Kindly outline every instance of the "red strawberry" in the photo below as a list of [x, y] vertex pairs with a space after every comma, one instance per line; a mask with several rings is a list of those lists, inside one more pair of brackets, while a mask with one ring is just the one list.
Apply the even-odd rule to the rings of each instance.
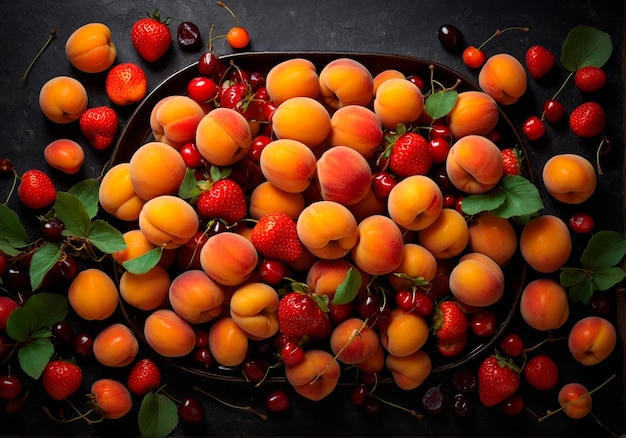
[[290, 338], [297, 339], [307, 336], [312, 339], [322, 339], [330, 335], [332, 324], [327, 314], [327, 305], [323, 300], [324, 296], [299, 292], [291, 292], [286, 295], [279, 301], [278, 312], [278, 320], [281, 333]]
[[527, 381], [533, 388], [544, 391], [552, 389], [557, 386], [559, 375], [558, 366], [548, 355], [538, 355], [529, 359], [526, 363], [523, 370], [524, 376]]
[[478, 388], [479, 398], [483, 405], [489, 407], [494, 406], [503, 401], [516, 392], [520, 384], [520, 380], [519, 369], [516, 365], [500, 356], [493, 355], [484, 359], [479, 366], [478, 375]]
[[88, 139], [95, 149], [100, 150], [105, 150], [111, 146], [118, 130], [119, 122], [117, 113], [111, 108], [107, 106], [101, 106], [99, 107], [87, 109], [80, 118], [79, 123], [80, 129], [84, 136]]
[[56, 200], [56, 189], [51, 179], [43, 171], [34, 169], [26, 171], [22, 176], [17, 191], [18, 196], [22, 203], [28, 207], [34, 209], [41, 209], [50, 205]]
[[520, 152], [517, 148], [507, 148], [502, 150], [501, 149], [501, 153], [504, 167], [504, 175], [519, 175], [521, 170], [522, 162]]
[[156, 9], [152, 15], [148, 14], [148, 18], [143, 18], [134, 23], [131, 29], [131, 39], [132, 43], [142, 58], [149, 62], [155, 61], [162, 57], [171, 45], [172, 38], [170, 30], [168, 26], [170, 21], [169, 16], [166, 20], [161, 21], [159, 9]]
[[230, 179], [221, 179], [209, 185], [211, 186], [199, 195], [197, 206], [198, 211], [202, 216], [212, 219], [222, 219], [231, 224], [239, 221], [246, 215], [247, 207], [244, 191], [236, 182]]
[[555, 64], [556, 60], [555, 56], [547, 49], [542, 46], [536, 45], [529, 48], [526, 53], [525, 60], [527, 71], [533, 79], [539, 79], [547, 74], [552, 69]]
[[607, 81], [607, 75], [601, 68], [593, 66], [586, 66], [577, 70], [574, 77], [575, 84], [578, 89], [584, 92], [594, 92], [604, 87]]
[[416, 133], [408, 132], [399, 136], [394, 143], [389, 158], [389, 167], [395, 174], [401, 177], [407, 177], [413, 175], [426, 175], [432, 165], [432, 157], [428, 141], [422, 136]]
[[42, 383], [45, 390], [54, 400], [63, 400], [69, 397], [78, 390], [82, 383], [82, 372], [79, 366], [73, 363], [60, 360], [51, 360], [45, 367], [41, 377]]
[[298, 259], [302, 255], [303, 249], [297, 233], [296, 222], [286, 214], [278, 212], [267, 214], [259, 219], [259, 220], [252, 230], [251, 237], [251, 241], [259, 253], [267, 258], [285, 262], [292, 262]]
[[251, 120], [256, 116], [258, 108], [254, 105], [253, 94], [249, 85], [241, 83], [235, 83], [222, 88], [220, 95], [220, 107], [234, 109], [243, 115], [247, 120]]
[[447, 300], [440, 302], [437, 306], [434, 314], [433, 329], [438, 340], [448, 340], [456, 338], [468, 330], [469, 324], [467, 317], [460, 306], [456, 301]]
[[135, 364], [130, 371], [127, 378], [127, 386], [130, 392], [138, 396], [143, 396], [153, 389], [159, 386], [161, 381], [161, 372], [155, 362], [148, 358], [144, 358], [135, 363]]
[[602, 107], [596, 102], [585, 102], [574, 109], [570, 115], [569, 122], [570, 127], [575, 134], [581, 137], [594, 137], [600, 135], [603, 131], [606, 125], [606, 114]]
[[438, 339], [437, 344], [437, 349], [442, 356], [447, 357], [451, 357], [459, 355], [464, 349], [467, 344], [469, 336], [467, 330], [460, 335], [456, 337], [449, 339]]

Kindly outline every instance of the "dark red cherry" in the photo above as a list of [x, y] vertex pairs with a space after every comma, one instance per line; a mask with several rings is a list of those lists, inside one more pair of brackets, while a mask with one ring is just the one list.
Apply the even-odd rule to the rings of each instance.
[[439, 27], [437, 34], [439, 40], [444, 47], [445, 48], [450, 51], [456, 52], [464, 48], [464, 38], [462, 32], [458, 28], [453, 25], [449, 24], [444, 24]]
[[185, 21], [180, 23], [177, 30], [177, 41], [181, 49], [189, 51], [194, 51], [200, 48], [201, 44], [200, 32], [198, 26], [194, 23], [189, 21]]
[[266, 398], [265, 405], [268, 411], [275, 412], [284, 412], [288, 410], [291, 406], [289, 397], [286, 392], [281, 389], [275, 389], [270, 392]]
[[93, 342], [94, 340], [92, 335], [85, 333], [80, 333], [75, 336], [74, 341], [74, 352], [82, 358], [90, 357], [93, 353]]
[[204, 410], [200, 402], [197, 398], [189, 396], [185, 398], [181, 403], [178, 408], [178, 412], [179, 418], [183, 421], [187, 423], [200, 423], [204, 418]]
[[65, 230], [65, 225], [59, 218], [55, 218], [50, 220], [40, 222], [40, 232], [42, 237], [46, 240], [50, 242], [54, 242], [61, 241], [63, 238], [62, 232]]
[[17, 399], [22, 389], [22, 384], [21, 380], [18, 376], [14, 375], [0, 375], [0, 400], [10, 401]]
[[211, 51], [207, 51], [200, 56], [197, 67], [200, 74], [211, 77], [215, 78], [219, 74], [223, 64], [219, 58]]

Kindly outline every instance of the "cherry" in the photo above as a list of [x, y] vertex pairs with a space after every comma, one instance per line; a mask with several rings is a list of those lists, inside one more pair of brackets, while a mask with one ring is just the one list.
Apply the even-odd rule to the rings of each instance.
[[181, 49], [188, 51], [194, 51], [200, 48], [201, 42], [200, 36], [200, 32], [198, 26], [194, 23], [189, 21], [185, 21], [180, 23], [177, 29], [177, 41]]
[[13, 172], [15, 168], [11, 160], [7, 158], [0, 158], [0, 173], [11, 173]]
[[434, 386], [428, 388], [425, 392], [422, 398], [422, 406], [427, 413], [432, 414], [438, 414], [444, 412], [446, 405], [446, 398], [444, 393], [439, 386]]
[[72, 326], [66, 321], [61, 321], [56, 323], [51, 326], [52, 340], [55, 346], [62, 349], [68, 349], [73, 347], [75, 335]]
[[525, 121], [523, 125], [522, 130], [526, 137], [530, 140], [536, 140], [542, 137], [545, 133], [546, 129], [545, 125], [541, 119], [537, 116], [531, 116]]
[[297, 343], [292, 341], [286, 341], [283, 345], [280, 351], [281, 359], [285, 365], [294, 365], [300, 363], [304, 360], [304, 351], [301, 346]]
[[500, 343], [500, 349], [507, 355], [511, 357], [517, 357], [521, 355], [524, 350], [524, 345], [523, 341], [520, 336], [514, 333], [510, 333], [505, 335], [502, 339]]
[[456, 197], [454, 195], [450, 194], [447, 194], [443, 196], [443, 207], [446, 208], [452, 208], [454, 205], [456, 201]]
[[22, 383], [20, 378], [15, 375], [0, 375], [0, 399], [7, 401], [15, 400], [20, 395], [22, 388]]
[[[209, 235], [203, 231], [198, 231], [193, 237], [178, 249], [177, 256], [177, 265], [181, 270], [192, 269], [201, 269], [200, 254], [202, 248], [208, 239]], [[222, 221], [214, 221], [218, 224], [222, 224]]]
[[457, 393], [452, 397], [451, 406], [453, 413], [457, 416], [461, 418], [467, 418], [472, 414], [473, 410], [473, 405], [472, 401], [467, 394], [461, 393]]
[[376, 197], [383, 199], [388, 197], [390, 192], [395, 186], [398, 182], [393, 176], [393, 175], [386, 171], [380, 171], [373, 173], [372, 178], [371, 187], [373, 192]]
[[462, 206], [462, 202], [464, 197], [463, 195], [460, 195], [456, 197], [456, 198], [454, 206], [455, 210], [463, 216], [467, 216], [467, 215], [463, 210]]
[[0, 296], [0, 331], [6, 330], [7, 322], [10, 315], [13, 311], [15, 309], [18, 307], [18, 303], [13, 299], [9, 297], [5, 296]]
[[251, 88], [255, 93], [255, 98], [261, 100], [269, 100], [269, 95], [265, 87], [266, 81], [264, 75], [257, 71], [249, 71], [249, 79], [248, 81]]
[[328, 304], [329, 309], [328, 313], [329, 317], [334, 324], [338, 324], [348, 319], [352, 315], [353, 309], [352, 303], [333, 304], [332, 302]]
[[57, 242], [62, 240], [64, 236], [62, 234], [65, 228], [65, 224], [58, 218], [55, 218], [50, 220], [40, 222], [40, 232], [42, 237], [46, 240], [50, 242]]
[[211, 77], [215, 78], [219, 74], [221, 69], [223, 68], [223, 64], [219, 58], [210, 50], [201, 55], [198, 61], [197, 67], [200, 74]]
[[502, 405], [502, 411], [507, 415], [511, 416], [515, 416], [519, 414], [523, 410], [524, 406], [524, 398], [520, 394], [516, 393], [505, 399]]
[[199, 400], [195, 397], [189, 396], [182, 400], [178, 408], [178, 415], [181, 420], [187, 423], [200, 423], [204, 418], [204, 410]]
[[590, 214], [582, 212], [573, 214], [568, 220], [567, 223], [572, 231], [581, 234], [585, 234], [589, 233], [593, 230], [594, 226], [594, 219]]
[[273, 115], [277, 108], [276, 104], [270, 101], [266, 101], [261, 103], [261, 112], [263, 116], [263, 119], [268, 122], [271, 122], [272, 120]]
[[431, 178], [435, 181], [443, 193], [452, 193], [456, 191], [456, 187], [452, 183], [449, 178], [444, 165], [439, 165], [434, 167], [431, 174]]
[[30, 288], [30, 281], [28, 271], [28, 267], [21, 263], [13, 263], [8, 267], [4, 273], [3, 277], [4, 281], [4, 287], [10, 290], [26, 290]]
[[245, 360], [242, 364], [242, 371], [244, 375], [249, 382], [256, 383], [261, 382], [265, 377], [268, 367], [267, 362], [265, 359], [258, 357], [252, 357]]
[[565, 111], [564, 105], [560, 102], [553, 99], [549, 99], [544, 103], [543, 108], [543, 117], [551, 123], [557, 123], [563, 118]]
[[9, 261], [7, 257], [2, 253], [0, 253], [0, 277], [5, 272], [8, 267], [9, 263]]
[[289, 397], [286, 392], [281, 389], [273, 389], [267, 396], [265, 400], [265, 406], [268, 411], [275, 412], [285, 412], [291, 407], [291, 403]]
[[192, 169], [201, 167], [204, 163], [203, 158], [198, 149], [195, 143], [189, 142], [181, 147], [180, 151], [179, 151], [187, 167]]
[[438, 38], [442, 45], [448, 50], [454, 52], [460, 50], [464, 42], [464, 38], [462, 32], [458, 28], [453, 25], [449, 24], [445, 24], [440, 26], [437, 33]]
[[462, 58], [464, 63], [469, 67], [473, 69], [477, 69], [481, 67], [485, 63], [486, 59], [486, 55], [481, 49], [474, 46], [469, 46], [464, 49], [462, 54]]
[[235, 23], [234, 27], [229, 30], [226, 37], [227, 42], [235, 49], [241, 49], [247, 46], [250, 41], [250, 37], [248, 31], [243, 27], [239, 26], [237, 18], [233, 11], [222, 2], [218, 0], [217, 5], [225, 9], [230, 13], [233, 18]]
[[433, 306], [433, 301], [424, 293], [420, 291], [414, 291], [404, 290], [402, 291], [398, 291], [395, 295], [395, 300], [399, 307], [408, 312], [413, 311], [423, 316], [427, 316], [432, 312]]
[[460, 393], [469, 393], [474, 392], [477, 388], [477, 378], [476, 373], [468, 369], [460, 369], [455, 371], [452, 375], [451, 380], [452, 385], [455, 390]]
[[444, 163], [448, 155], [450, 148], [450, 144], [445, 138], [441, 137], [436, 137], [429, 140], [429, 146], [432, 158], [432, 162], [435, 164], [439, 164]]
[[265, 146], [273, 140], [269, 136], [265, 135], [258, 135], [253, 138], [252, 143], [248, 152], [249, 157], [257, 164], [260, 162], [260, 157], [261, 153]]
[[368, 416], [375, 416], [379, 415], [382, 411], [382, 404], [379, 400], [375, 398], [370, 396], [371, 397], [366, 397], [365, 401], [362, 407], [364, 413]]
[[429, 139], [442, 138], [446, 140], [450, 143], [453, 141], [453, 137], [451, 133], [450, 129], [447, 125], [443, 124], [433, 124], [430, 129], [429, 134]]
[[494, 143], [497, 144], [501, 141], [502, 137], [499, 131], [498, 131], [494, 129], [494, 130], [489, 131], [486, 135], [486, 139], [487, 138]]
[[215, 98], [218, 92], [218, 87], [214, 80], [205, 76], [197, 76], [189, 81], [187, 88], [188, 97], [199, 103], [207, 102]]
[[83, 359], [89, 357], [93, 354], [93, 343], [94, 339], [92, 335], [85, 333], [78, 333], [74, 338], [74, 342], [73, 347], [76, 354]]
[[365, 383], [362, 382], [353, 388], [350, 393], [350, 399], [353, 405], [358, 406], [363, 406], [368, 395], [370, 391], [369, 386]]
[[0, 364], [4, 363], [4, 362], [9, 356], [13, 350], [15, 344], [11, 344], [11, 340], [8, 336], [1, 334], [0, 335]]
[[66, 254], [58, 261], [54, 267], [54, 272], [57, 279], [66, 282], [71, 282], [78, 275], [79, 269], [78, 263], [75, 257]]
[[357, 312], [363, 320], [367, 319], [369, 327], [375, 327], [379, 326], [390, 317], [391, 311], [387, 303], [382, 300], [379, 295], [368, 293], [357, 303]]
[[601, 294], [596, 292], [592, 296], [589, 302], [588, 307], [591, 313], [597, 316], [601, 316], [606, 318], [610, 316], [612, 306], [609, 297], [605, 294]]
[[420, 91], [424, 92], [426, 86], [424, 81], [421, 76], [414, 74], [407, 76], [407, 80], [417, 86], [420, 90]]
[[214, 359], [208, 347], [202, 347], [200, 348], [195, 348], [193, 352], [193, 356], [196, 361], [202, 364], [208, 369], [213, 363]]
[[288, 274], [289, 270], [285, 264], [279, 261], [275, 260], [264, 260], [264, 261], [259, 268], [258, 273], [260, 280], [267, 284], [274, 286], [279, 284]]
[[494, 334], [497, 326], [497, 318], [496, 314], [492, 311], [488, 309], [482, 309], [472, 315], [470, 322], [470, 326], [472, 331], [476, 336], [481, 337], [485, 337], [490, 336]]

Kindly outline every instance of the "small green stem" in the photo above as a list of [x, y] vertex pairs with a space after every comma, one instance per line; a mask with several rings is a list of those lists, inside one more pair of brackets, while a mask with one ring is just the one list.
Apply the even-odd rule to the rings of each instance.
[[521, 30], [526, 32], [530, 31], [528, 27], [510, 27], [502, 30], [496, 30], [496, 32], [490, 37], [481, 44], [478, 48], [478, 50], [481, 50], [486, 44], [497, 36], [498, 36], [502, 33], [511, 30]]
[[54, 39], [55, 39], [56, 35], [56, 29], [53, 28], [51, 31], [49, 36], [46, 42], [39, 51], [29, 65], [26, 70], [22, 78], [24, 80], [26, 79], [29, 72], [34, 64], [43, 52]]

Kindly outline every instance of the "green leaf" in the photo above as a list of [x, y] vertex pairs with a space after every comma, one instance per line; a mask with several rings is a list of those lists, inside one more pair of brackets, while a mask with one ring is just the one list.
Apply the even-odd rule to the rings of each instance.
[[18, 358], [21, 367], [25, 373], [34, 379], [39, 379], [47, 363], [48, 363], [54, 352], [54, 346], [49, 338], [39, 338], [21, 347], [18, 352]]
[[458, 98], [458, 92], [455, 90], [445, 90], [430, 95], [425, 102], [425, 108], [427, 113], [431, 118], [436, 119], [444, 117], [450, 112], [456, 103]]
[[42, 284], [45, 276], [54, 266], [61, 257], [61, 250], [58, 245], [51, 243], [46, 243], [37, 249], [33, 254], [29, 269], [29, 273], [32, 290], [37, 290]]
[[474, 194], [463, 197], [462, 202], [462, 210], [469, 215], [474, 215], [484, 211], [492, 211], [502, 206], [506, 199], [506, 194], [498, 188], [495, 188], [485, 193]]
[[592, 282], [588, 280], [580, 284], [572, 287], [568, 291], [568, 296], [572, 302], [579, 302], [583, 304], [588, 304], [591, 298], [595, 291]]
[[582, 266], [593, 271], [599, 270], [617, 265], [623, 258], [626, 254], [626, 240], [623, 235], [615, 231], [602, 230], [596, 233], [590, 238], [586, 248], [583, 252], [580, 259]]
[[345, 278], [338, 286], [332, 301], [332, 303], [336, 305], [349, 303], [353, 301], [357, 294], [362, 284], [362, 277], [359, 271], [351, 267], [346, 274]]
[[582, 269], [578, 268], [566, 267], [562, 267], [561, 272], [559, 277], [560, 283], [563, 287], [571, 287], [582, 283], [587, 280], [588, 276], [586, 272]]
[[91, 221], [88, 213], [80, 199], [74, 195], [66, 192], [58, 192], [55, 204], [55, 211], [58, 218], [64, 223], [65, 227], [63, 235], [68, 236], [83, 237], [87, 237], [91, 225]]
[[610, 267], [594, 272], [591, 278], [591, 281], [595, 289], [595, 290], [604, 291], [609, 289], [621, 281], [626, 277], [626, 272], [620, 267]]
[[105, 221], [100, 219], [92, 221], [87, 238], [87, 240], [104, 253], [111, 254], [117, 251], [124, 250], [127, 246], [126, 242], [122, 233]]
[[504, 218], [533, 215], [542, 209], [543, 205], [540, 194], [535, 185], [531, 183], [528, 179], [518, 175], [510, 175], [503, 177], [499, 185], [505, 194], [505, 202], [492, 213]]
[[194, 199], [199, 196], [202, 191], [198, 186], [194, 171], [188, 168], [185, 173], [183, 180], [179, 186], [178, 195], [180, 198], [189, 200]]
[[160, 260], [163, 251], [163, 247], [155, 247], [141, 256], [128, 260], [124, 261], [122, 265], [129, 272], [133, 274], [142, 274], [147, 272], [156, 266]]
[[561, 62], [567, 71], [574, 72], [582, 67], [589, 66], [601, 67], [607, 62], [611, 55], [613, 48], [612, 42], [609, 34], [592, 27], [582, 25], [574, 28], [569, 32], [562, 46], [561, 57]]
[[75, 196], [80, 200], [88, 214], [91, 220], [97, 215], [99, 202], [99, 182], [95, 179], [87, 179], [81, 181], [70, 188], [67, 192]]
[[66, 319], [68, 312], [68, 301], [66, 296], [56, 293], [41, 292], [32, 295], [26, 302], [24, 307], [32, 310], [36, 317], [37, 323], [36, 328], [50, 328], [52, 324]]
[[38, 325], [37, 316], [33, 310], [27, 307], [21, 307], [19, 306], [11, 312], [7, 321], [7, 325], [6, 330], [9, 337], [19, 342], [25, 342], [29, 340], [32, 333], [36, 330]]
[[19, 254], [19, 249], [27, 247], [30, 243], [30, 238], [22, 224], [18, 215], [6, 205], [0, 203], [0, 251], [10, 256], [15, 256]]
[[178, 417], [177, 406], [171, 399], [164, 395], [159, 393], [149, 392], [144, 396], [139, 410], [138, 421], [139, 427], [142, 437], [146, 437], [163, 438], [168, 436], [176, 427], [178, 423]]

